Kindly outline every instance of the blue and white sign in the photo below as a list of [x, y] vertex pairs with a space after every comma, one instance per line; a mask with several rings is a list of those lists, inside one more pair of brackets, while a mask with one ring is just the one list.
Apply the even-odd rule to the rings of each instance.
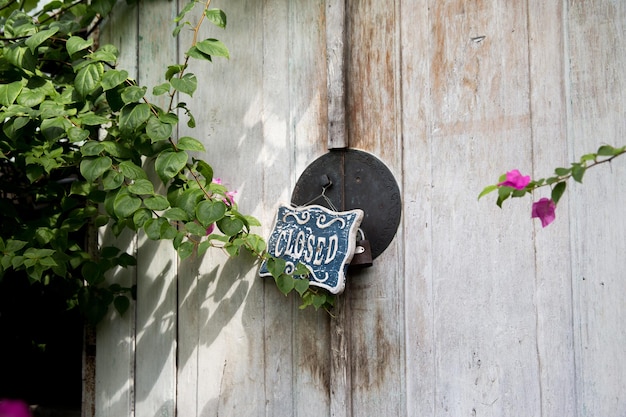
[[[342, 212], [335, 212], [321, 206], [316, 205], [300, 207], [294, 207], [290, 205], [280, 205], [278, 211], [274, 228], [269, 238], [267, 251], [273, 256], [284, 259], [287, 264], [287, 273], [293, 271], [298, 262], [306, 266], [310, 273], [309, 277], [310, 285], [323, 288], [334, 294], [340, 294], [344, 290], [347, 267], [354, 254], [358, 229], [363, 219], [364, 212], [358, 209]], [[264, 261], [259, 272], [261, 276], [271, 276]]]

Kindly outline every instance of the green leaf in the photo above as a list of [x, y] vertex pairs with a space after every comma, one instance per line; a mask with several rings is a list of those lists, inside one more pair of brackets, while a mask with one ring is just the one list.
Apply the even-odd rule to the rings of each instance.
[[124, 180], [124, 175], [119, 172], [113, 170], [109, 170], [104, 174], [102, 184], [104, 190], [111, 190], [119, 188], [123, 184]]
[[81, 161], [80, 166], [80, 171], [83, 176], [88, 182], [92, 183], [108, 170], [112, 167], [112, 160], [107, 156], [102, 156], [95, 158], [86, 158]]
[[572, 167], [572, 175], [573, 179], [577, 182], [582, 183], [582, 179], [584, 174], [587, 168], [579, 164], [573, 164]]
[[165, 140], [169, 139], [172, 134], [172, 125], [167, 123], [163, 122], [156, 117], [152, 116], [148, 121], [146, 128], [146, 132], [149, 138], [154, 142]]
[[598, 155], [603, 156], [614, 156], [619, 154], [623, 152], [621, 149], [618, 149], [608, 145], [602, 145], [604, 146], [600, 146], [597, 152]]
[[187, 3], [180, 13], [177, 16], [174, 20], [175, 22], [179, 22], [183, 19], [185, 15], [193, 9], [196, 3], [195, 1], [189, 1], [191, 2]]
[[120, 218], [125, 218], [131, 216], [141, 207], [142, 201], [140, 198], [130, 194], [127, 192], [120, 192], [116, 197], [114, 203], [114, 210], [116, 215]]
[[81, 154], [84, 156], [96, 156], [103, 152], [105, 148], [104, 147], [103, 143], [98, 141], [88, 141], [88, 142], [84, 144], [81, 148]]
[[147, 179], [143, 179], [136, 179], [133, 183], [128, 186], [128, 191], [133, 194], [140, 195], [150, 195], [154, 194], [154, 187], [152, 182]]
[[90, 38], [86, 40], [78, 36], [71, 36], [66, 42], [66, 48], [70, 56], [80, 51], [88, 48], [92, 46], [94, 39]]
[[217, 26], [221, 28], [225, 28], [227, 24], [227, 16], [222, 10], [218, 9], [205, 9], [205, 15], [210, 22]]
[[180, 149], [190, 151], [207, 152], [204, 146], [201, 142], [194, 138], [186, 136], [182, 136], [178, 141], [177, 147]]
[[3, 251], [5, 253], [13, 253], [17, 252], [23, 248], [28, 245], [28, 242], [19, 240], [12, 239], [8, 239], [6, 242], [5, 247]]
[[76, 90], [82, 97], [85, 97], [94, 91], [100, 84], [103, 72], [104, 72], [103, 65], [100, 63], [90, 63], [81, 69], [77, 74], [74, 83]]
[[33, 89], [24, 88], [21, 92], [17, 98], [18, 104], [29, 107], [35, 107], [40, 104], [45, 100], [46, 96], [42, 90], [38, 89], [33, 90]]
[[188, 158], [187, 152], [164, 151], [159, 154], [155, 162], [155, 169], [158, 175], [163, 182], [166, 183], [183, 169], [186, 165]]
[[182, 78], [174, 77], [170, 80], [172, 87], [178, 91], [192, 96], [195, 91], [197, 87], [197, 79], [195, 75], [190, 73], [182, 75]]
[[160, 233], [160, 239], [173, 239], [178, 235], [178, 231], [176, 227], [172, 226], [168, 221], [166, 221], [161, 224]]
[[327, 298], [326, 294], [314, 294], [313, 299], [313, 306], [317, 309], [318, 309], [323, 306], [327, 302]]
[[16, 81], [8, 84], [0, 84], [0, 105], [9, 106], [14, 103], [17, 98], [22, 90], [23, 86], [20, 81]]
[[225, 57], [229, 59], [229, 52], [227, 47], [220, 41], [216, 39], [207, 39], [196, 43], [195, 48], [204, 54], [211, 56]]
[[126, 177], [132, 180], [147, 179], [147, 175], [145, 171], [140, 167], [130, 161], [124, 161], [119, 164], [119, 169], [122, 174]]
[[147, 209], [142, 208], [138, 210], [133, 214], [133, 222], [136, 228], [138, 229], [143, 227], [148, 220], [152, 219], [152, 213], [151, 211]]
[[206, 233], [207, 229], [201, 225], [195, 222], [189, 222], [185, 224], [185, 230], [189, 233], [196, 236], [200, 236], [201, 237], [206, 236]]
[[70, 128], [66, 130], [66, 133], [69, 140], [74, 143], [79, 142], [86, 140], [89, 136], [89, 132], [90, 131], [79, 128], [80, 127], [71, 126]]
[[244, 225], [243, 221], [238, 218], [225, 217], [220, 220], [216, 222], [217, 225], [220, 230], [223, 233], [228, 236], [233, 236], [239, 233], [243, 229]]
[[490, 185], [486, 187], [485, 187], [481, 193], [479, 194], [478, 199], [490, 193], [498, 188], [498, 186], [496, 185]]
[[187, 258], [193, 254], [193, 251], [195, 246], [192, 242], [188, 241], [184, 241], [186, 242], [181, 243], [177, 250], [178, 256], [179, 256], [181, 260], [183, 260]]
[[570, 174], [571, 172], [571, 168], [556, 168], [555, 170], [555, 174], [562, 177]]
[[[265, 240], [259, 236], [254, 234], [248, 234], [245, 238], [247, 246], [251, 250], [256, 254], [260, 254], [264, 252], [267, 246]], [[308, 269], [307, 272], [308, 275]]]
[[261, 226], [262, 225], [259, 220], [255, 217], [249, 215], [245, 215], [244, 217], [249, 227], [257, 226]]
[[157, 211], [166, 209], [170, 207], [168, 200], [164, 197], [160, 195], [155, 196], [151, 197], [144, 200], [144, 204], [148, 209]]
[[139, 104], [135, 103], [131, 103], [124, 106], [121, 111], [120, 115], [119, 124], [121, 132], [125, 134], [130, 134], [136, 130], [151, 117], [151, 113], [149, 105], [144, 103]]
[[182, 209], [178, 207], [174, 207], [167, 210], [163, 213], [163, 217], [164, 217], [172, 221], [185, 221], [189, 220], [189, 218], [185, 210]]
[[26, 39], [25, 43], [30, 49], [33, 54], [36, 48], [48, 39], [53, 35], [60, 29], [56, 28], [50, 28], [48, 29], [42, 30], [38, 32]]
[[566, 188], [566, 182], [564, 181], [556, 184], [552, 190], [551, 197], [551, 198], [554, 202], [556, 205], [558, 203]]
[[171, 86], [169, 82], [167, 82], [153, 87], [153, 92], [152, 92], [154, 96], [158, 96], [160, 95], [169, 93]]
[[127, 311], [130, 306], [130, 301], [127, 296], [121, 295], [120, 295], [115, 297], [113, 303], [115, 308], [121, 316]]
[[34, 72], [36, 68], [37, 64], [37, 59], [28, 47], [22, 47], [15, 45], [13, 45], [8, 48], [4, 48], [4, 55], [9, 62], [17, 67], [18, 67], [27, 71]]
[[146, 87], [133, 86], [125, 87], [121, 94], [122, 99], [126, 104], [138, 102], [140, 100], [145, 96], [146, 91]]
[[54, 141], [63, 137], [66, 135], [66, 130], [73, 126], [70, 121], [63, 117], [54, 117], [56, 118], [42, 120], [40, 127], [41, 131], [45, 138], [49, 141]]
[[105, 62], [109, 64], [114, 65], [117, 59], [117, 56], [119, 52], [113, 45], [105, 45], [98, 50], [87, 56], [94, 61]]
[[81, 126], [99, 126], [108, 123], [110, 120], [105, 117], [92, 113], [94, 112], [85, 113], [80, 115], [79, 122]]
[[289, 294], [294, 288], [295, 286], [295, 282], [294, 278], [289, 275], [285, 274], [281, 274], [276, 278], [275, 279], [276, 284], [279, 290], [285, 295]]
[[294, 283], [294, 287], [297, 292], [302, 296], [309, 288], [309, 284], [310, 284], [308, 279], [296, 279]]
[[190, 218], [193, 218], [195, 215], [195, 209], [198, 204], [204, 197], [203, 191], [197, 188], [190, 188], [180, 193], [176, 192], [168, 192], [168, 198], [174, 201], [173, 205], [181, 208], [186, 211]]
[[203, 226], [207, 227], [211, 224], [214, 223], [223, 218], [226, 212], [226, 205], [221, 201], [204, 200], [196, 206], [195, 211], [197, 219], [201, 222]]
[[106, 71], [102, 77], [102, 86], [104, 91], [106, 91], [116, 87], [121, 84], [125, 82], [128, 78], [128, 72], [124, 70], [110, 70]]
[[186, 66], [181, 64], [179, 65], [174, 65], [168, 66], [168, 68], [166, 72], [165, 77], [167, 81], [170, 81], [173, 76], [182, 72], [186, 67]]
[[503, 202], [511, 196], [514, 190], [513, 188], [505, 186], [500, 186], [502, 187], [498, 187], [498, 198], [496, 204], [500, 207], [501, 207]]
[[595, 161], [598, 155], [594, 153], [589, 153], [591, 154], [586, 154], [582, 156], [581, 155], [580, 162], [583, 163], [589, 161]]
[[284, 259], [278, 258], [269, 258], [267, 261], [266, 266], [268, 270], [274, 278], [276, 278], [280, 276], [280, 275], [284, 273], [286, 265], [286, 261]]
[[26, 166], [26, 173], [27, 177], [31, 183], [32, 183], [40, 179], [43, 174], [43, 169], [40, 165], [30, 164]]
[[162, 223], [167, 223], [167, 220], [163, 218], [151, 218], [146, 221], [143, 227], [146, 234], [148, 238], [152, 240], [156, 240], [160, 239], [160, 231]]
[[201, 160], [197, 160], [196, 163], [196, 168], [199, 173], [205, 178], [207, 184], [211, 183], [213, 178], [213, 170], [211, 166], [207, 163], [206, 162]]
[[212, 242], [209, 240], [204, 240], [198, 245], [198, 249], [197, 250], [198, 256], [203, 256], [208, 249], [208, 248], [212, 247]]

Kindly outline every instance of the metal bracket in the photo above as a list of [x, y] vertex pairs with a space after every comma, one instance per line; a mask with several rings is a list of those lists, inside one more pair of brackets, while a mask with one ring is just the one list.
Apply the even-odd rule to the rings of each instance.
[[391, 172], [385, 164], [369, 153], [352, 149], [336, 149], [323, 155], [311, 163], [300, 176], [293, 191], [291, 201], [295, 205], [306, 205], [314, 203], [331, 209], [335, 208], [342, 211], [360, 208], [365, 214], [361, 226], [371, 244], [372, 258], [376, 258], [387, 248], [395, 236], [401, 218], [401, 198], [398, 185]]

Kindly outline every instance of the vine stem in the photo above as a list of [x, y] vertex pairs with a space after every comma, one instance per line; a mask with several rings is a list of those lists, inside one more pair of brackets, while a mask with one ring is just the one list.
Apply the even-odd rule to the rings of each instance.
[[[205, 12], [209, 7], [211, 3], [211, 0], [207, 0], [204, 6], [203, 12], [193, 30], [194, 34], [190, 48], [194, 47], [197, 43], [198, 35], [200, 28], [206, 16]], [[186, 55], [183, 63], [181, 71], [179, 73], [178, 77], [182, 78], [188, 65], [189, 60], [190, 56]], [[176, 95], [175, 89], [170, 95], [170, 102], [168, 107], [168, 111], [172, 111], [172, 107], [175, 95]]]
[[[626, 153], [626, 150], [620, 152], [605, 159], [598, 161], [597, 159], [587, 166], [583, 166], [585, 170], [592, 168], [605, 163], [610, 163], [614, 159]], [[541, 188], [547, 186], [551, 186], [557, 183], [566, 181], [574, 175], [571, 173], [564, 176], [559, 176], [557, 181], [550, 183], [544, 183], [540, 185], [535, 186], [528, 191], [533, 191], [536, 189]]]

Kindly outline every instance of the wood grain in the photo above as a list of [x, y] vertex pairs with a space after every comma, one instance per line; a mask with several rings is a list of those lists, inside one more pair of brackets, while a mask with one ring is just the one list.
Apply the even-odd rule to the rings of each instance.
[[[215, 0], [212, 6], [225, 9], [230, 24], [224, 32], [208, 26], [201, 36], [222, 39], [231, 50], [231, 59], [190, 65], [201, 85], [188, 104], [196, 111], [197, 129], [181, 126], [178, 134], [198, 137], [207, 147], [206, 158], [225, 183], [236, 191], [241, 211], [253, 213], [264, 224], [259, 233], [268, 236], [278, 203], [289, 201], [294, 184], [307, 166], [330, 149], [347, 145], [371, 153], [389, 166], [402, 191], [402, 222], [393, 242], [370, 268], [350, 276], [333, 318], [324, 312], [300, 311], [295, 297], [283, 297], [272, 282], [258, 278], [252, 257], [229, 258], [217, 251], [179, 265], [160, 245], [140, 246], [137, 279], [143, 286], [137, 306], [137, 321], [111, 316], [98, 330], [97, 416], [142, 415], [226, 416], [614, 416], [626, 412], [621, 383], [626, 377], [624, 319], [622, 261], [626, 243], [621, 212], [626, 203], [626, 193], [621, 192], [626, 173], [621, 160], [585, 173], [584, 185], [570, 184], [558, 206], [556, 222], [544, 229], [530, 217], [532, 201], [551, 194], [547, 188], [497, 207], [491, 195], [477, 202], [478, 192], [511, 168], [539, 178], [605, 143], [619, 145], [625, 134], [624, 113], [626, 6], [612, 0], [555, 2], [527, 1], [343, 0]], [[170, 19], [174, 11], [164, 4], [140, 17], [138, 33], [131, 13], [117, 15], [128, 31], [109, 32], [140, 79], [152, 82], [154, 66], [178, 48], [180, 60], [191, 35], [184, 31], [176, 44], [146, 29]], [[134, 272], [119, 279], [134, 280]]]

